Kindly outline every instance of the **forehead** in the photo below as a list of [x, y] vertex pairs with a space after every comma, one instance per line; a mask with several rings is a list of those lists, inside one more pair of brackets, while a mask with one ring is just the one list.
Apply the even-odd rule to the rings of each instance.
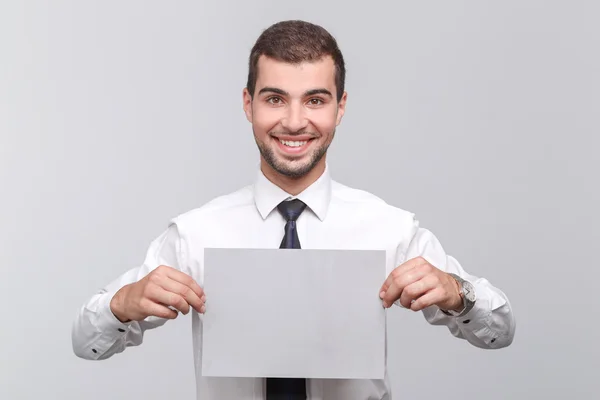
[[258, 91], [263, 87], [276, 87], [291, 92], [296, 90], [303, 91], [318, 87], [330, 89], [333, 93], [335, 86], [335, 65], [331, 56], [326, 56], [318, 60], [294, 64], [276, 60], [265, 56], [261, 56], [258, 61], [258, 73], [256, 83], [256, 90]]

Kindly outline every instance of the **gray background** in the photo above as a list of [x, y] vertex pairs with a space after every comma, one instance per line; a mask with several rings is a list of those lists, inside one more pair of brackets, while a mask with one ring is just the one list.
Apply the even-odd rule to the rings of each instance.
[[396, 399], [532, 399], [593, 398], [598, 391], [598, 248], [598, 122], [600, 74], [600, 5], [594, 1], [410, 2], [253, 2], [65, 1], [39, 2], [14, 0], [0, 4], [0, 303], [0, 399], [194, 399], [190, 317], [181, 318], [147, 334], [144, 345], [102, 362], [81, 361], [72, 354], [70, 328], [77, 309], [97, 289], [127, 269], [142, 262], [148, 243], [164, 229], [169, 218], [252, 181], [259, 157], [241, 103], [249, 50], [260, 31], [279, 19], [300, 18], [322, 24], [338, 38], [348, 64], [348, 109], [329, 156], [335, 179], [377, 194], [387, 201], [417, 214], [420, 220], [469, 271], [486, 277], [508, 293], [519, 321], [513, 346], [499, 351], [482, 351], [452, 337], [445, 328], [429, 326], [420, 315], [399, 309], [390, 314], [389, 364]]

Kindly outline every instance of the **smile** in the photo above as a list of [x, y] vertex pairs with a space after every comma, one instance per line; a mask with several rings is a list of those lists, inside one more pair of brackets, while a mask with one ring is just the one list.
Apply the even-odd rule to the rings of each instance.
[[305, 145], [308, 141], [288, 141], [279, 139], [280, 143], [286, 146], [291, 147], [300, 147]]
[[312, 146], [311, 145], [315, 140], [315, 138], [310, 138], [306, 136], [299, 138], [304, 140], [287, 140], [289, 139], [293, 139], [295, 138], [286, 137], [285, 139], [279, 138], [273, 138], [277, 146], [282, 153], [288, 156], [293, 157], [301, 157], [309, 151]]

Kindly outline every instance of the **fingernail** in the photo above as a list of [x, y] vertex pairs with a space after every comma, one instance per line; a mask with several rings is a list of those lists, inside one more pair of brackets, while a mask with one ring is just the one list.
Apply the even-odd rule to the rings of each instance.
[[201, 301], [204, 302], [206, 301], [206, 296], [203, 295], [201, 298]]
[[382, 290], [379, 295], [380, 295], [381, 298], [383, 298], [385, 294], [384, 290], [383, 292]]
[[201, 313], [205, 313], [206, 309], [205, 305], [204, 307], [203, 305], [201, 308]]

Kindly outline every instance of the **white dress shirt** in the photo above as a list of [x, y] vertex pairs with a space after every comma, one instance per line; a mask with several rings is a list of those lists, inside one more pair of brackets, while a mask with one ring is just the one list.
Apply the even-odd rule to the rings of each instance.
[[[451, 334], [481, 348], [502, 348], [512, 343], [515, 323], [510, 304], [503, 292], [493, 286], [485, 279], [468, 274], [455, 259], [446, 254], [436, 237], [429, 231], [420, 227], [414, 214], [390, 205], [370, 193], [348, 187], [332, 180], [328, 166], [318, 180], [296, 197], [308, 205], [297, 221], [298, 236], [303, 249], [373, 249], [386, 251], [386, 274], [407, 260], [420, 255], [439, 269], [457, 274], [474, 284], [477, 297], [475, 307], [464, 317], [447, 316], [434, 306], [421, 311], [430, 324], [447, 326]], [[151, 243], [143, 264], [126, 272], [93, 296], [82, 306], [72, 328], [72, 341], [75, 354], [82, 358], [94, 360], [105, 359], [125, 350], [129, 346], [141, 345], [145, 330], [162, 326], [167, 320], [153, 317], [137, 322], [121, 323], [112, 313], [109, 307], [110, 300], [119, 288], [142, 278], [159, 265], [167, 265], [185, 272], [203, 286], [203, 248], [212, 247], [278, 248], [283, 236], [285, 221], [275, 207], [291, 196], [272, 183], [259, 171], [255, 183], [227, 195], [219, 197], [198, 208], [174, 218], [164, 232]], [[198, 400], [264, 399], [265, 380], [261, 378], [212, 378], [202, 376], [201, 343], [203, 315], [191, 310], [193, 345]], [[385, 379], [379, 380], [309, 379], [307, 383], [308, 400], [346, 400], [391, 399], [390, 380], [386, 369]]]

